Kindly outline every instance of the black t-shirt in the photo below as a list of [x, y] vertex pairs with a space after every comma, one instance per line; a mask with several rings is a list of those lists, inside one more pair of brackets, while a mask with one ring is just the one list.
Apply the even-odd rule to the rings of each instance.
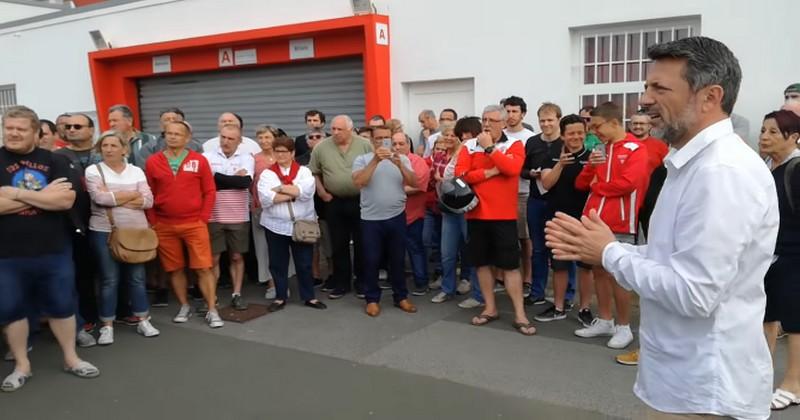
[[[558, 180], [545, 196], [548, 202], [548, 206], [551, 210], [564, 212], [574, 217], [580, 217], [590, 192], [577, 190], [575, 187], [575, 181], [588, 161], [591, 152], [583, 147], [580, 151], [573, 153], [574, 163], [566, 165], [564, 165]], [[548, 159], [543, 168], [553, 168], [560, 158], [561, 152], [561, 148], [551, 148], [549, 152]]]
[[541, 168], [542, 169], [548, 168], [548, 162], [553, 151], [559, 156], [563, 145], [563, 140], [560, 138], [549, 142], [543, 140], [541, 134], [537, 134], [527, 140], [525, 145], [526, 157], [521, 174], [522, 178], [531, 179], [530, 188], [530, 197], [535, 198], [544, 199], [550, 193], [541, 194], [535, 182], [530, 176], [530, 170]]
[[86, 168], [101, 161], [101, 157], [91, 149], [83, 151], [76, 151], [66, 148], [62, 148], [53, 153], [68, 158], [71, 170], [69, 178], [76, 193], [76, 200], [74, 205], [70, 212], [70, 218], [74, 230], [86, 233], [88, 229], [89, 220], [91, 215], [91, 200], [86, 188], [85, 175]]
[[[15, 214], [0, 215], [0, 252], [0, 258], [33, 257], [63, 252], [67, 243], [67, 238], [65, 226], [65, 212], [46, 211], [38, 208], [31, 208]], [[11, 186], [28, 190], [42, 191], [52, 180], [62, 177], [69, 178], [70, 169], [66, 160], [58, 157], [49, 151], [37, 148], [24, 156], [7, 151], [3, 146], [0, 150], [0, 186]]]
[[[772, 173], [775, 181], [778, 198], [780, 217], [780, 221], [775, 253], [779, 256], [800, 256], [800, 165], [794, 167], [791, 176], [790, 182], [792, 191], [787, 191], [786, 178], [785, 174], [788, 164], [784, 163], [773, 170]], [[788, 195], [791, 195], [795, 206], [794, 211], [791, 207]]]

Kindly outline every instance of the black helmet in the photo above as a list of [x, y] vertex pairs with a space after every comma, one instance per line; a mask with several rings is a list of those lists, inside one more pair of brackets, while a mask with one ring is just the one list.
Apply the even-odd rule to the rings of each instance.
[[441, 207], [448, 212], [458, 214], [463, 214], [475, 208], [479, 202], [478, 198], [468, 184], [462, 178], [452, 178], [441, 183], [439, 194], [439, 202]]

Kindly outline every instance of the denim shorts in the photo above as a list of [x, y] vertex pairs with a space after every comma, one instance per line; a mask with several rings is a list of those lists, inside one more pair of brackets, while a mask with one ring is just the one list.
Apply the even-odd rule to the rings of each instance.
[[75, 283], [73, 262], [70, 249], [60, 253], [34, 257], [0, 258], [0, 325], [4, 325], [27, 318], [32, 308], [43, 316], [58, 319], [65, 319], [74, 315], [75, 305]]

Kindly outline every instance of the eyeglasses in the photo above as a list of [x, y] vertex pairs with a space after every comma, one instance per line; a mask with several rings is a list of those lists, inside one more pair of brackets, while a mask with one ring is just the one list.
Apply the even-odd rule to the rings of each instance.
[[307, 139], [312, 140], [318, 140], [323, 138], [323, 136], [321, 135], [311, 135], [307, 136]]
[[64, 128], [68, 130], [71, 129], [79, 130], [85, 127], [88, 127], [88, 125], [74, 124], [64, 124]]

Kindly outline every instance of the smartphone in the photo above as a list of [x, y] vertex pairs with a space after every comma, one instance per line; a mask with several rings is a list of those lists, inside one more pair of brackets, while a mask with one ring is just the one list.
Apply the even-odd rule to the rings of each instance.
[[605, 145], [601, 143], [602, 144], [598, 144], [593, 148], [593, 152], [595, 152], [599, 154], [603, 159], [606, 159], [606, 152]]
[[391, 149], [392, 147], [392, 143], [391, 139], [383, 139], [382, 142], [382, 146], [386, 148]]

